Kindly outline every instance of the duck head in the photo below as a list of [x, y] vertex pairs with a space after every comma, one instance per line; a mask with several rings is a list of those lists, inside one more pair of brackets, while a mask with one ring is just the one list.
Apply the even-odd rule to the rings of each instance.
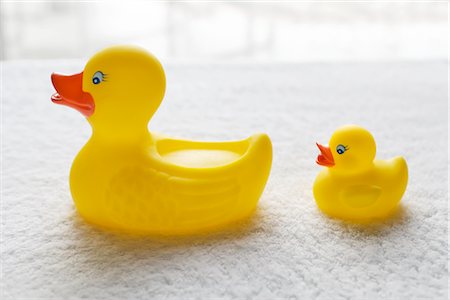
[[329, 142], [329, 148], [318, 143], [316, 143], [321, 153], [318, 156], [316, 161], [319, 165], [327, 167], [334, 171], [344, 173], [354, 173], [364, 171], [372, 165], [376, 152], [376, 146], [375, 141], [370, 132], [363, 128], [355, 125], [347, 125], [339, 128], [334, 132]]
[[94, 134], [98, 134], [103, 136], [128, 137], [147, 130], [147, 124], [159, 106], [164, 96], [165, 90], [165, 76], [163, 68], [157, 59], [143, 49], [125, 46], [117, 46], [108, 48], [97, 53], [90, 59], [81, 73], [69, 76], [52, 73], [51, 79], [56, 92], [51, 98], [54, 103], [61, 104], [77, 109], [87, 118], [93, 129]]

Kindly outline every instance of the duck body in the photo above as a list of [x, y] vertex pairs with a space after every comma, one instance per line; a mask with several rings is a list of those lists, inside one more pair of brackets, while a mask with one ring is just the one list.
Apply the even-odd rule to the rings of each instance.
[[71, 169], [70, 180], [72, 195], [78, 210], [88, 221], [105, 227], [123, 229], [136, 232], [147, 232], [159, 234], [181, 234], [205, 231], [250, 215], [256, 207], [259, 198], [263, 190], [270, 171], [271, 161], [271, 141], [265, 134], [255, 135], [243, 141], [210, 143], [176, 140], [149, 133], [148, 138], [141, 140], [141, 145], [123, 145], [99, 143], [94, 138], [89, 141], [76, 158]]
[[406, 189], [408, 180], [408, 168], [404, 157], [398, 157], [388, 160], [381, 160], [375, 159], [375, 142], [372, 136], [367, 130], [355, 125], [347, 125], [338, 129], [330, 140], [330, 148], [318, 145], [321, 152], [317, 160], [318, 164], [326, 167], [317, 176], [313, 186], [314, 197], [319, 208], [329, 216], [347, 220], [367, 220], [387, 217], [397, 207]]
[[[88, 62], [83, 73], [70, 76], [52, 75], [52, 80], [57, 92], [51, 99], [55, 102], [76, 108], [86, 116], [93, 129], [93, 134], [74, 160], [70, 174], [70, 185], [72, 196], [78, 211], [89, 222], [105, 227], [128, 231], [158, 234], [182, 234], [204, 232], [246, 217], [254, 211], [269, 175], [272, 161], [272, 147], [269, 137], [264, 134], [256, 134], [244, 140], [225, 142], [201, 142], [173, 139], [148, 131], [147, 122], [159, 105], [164, 94], [165, 80], [162, 68], [154, 57], [143, 50], [129, 47], [114, 47], [105, 50], [96, 55]], [[76, 85], [81, 91], [71, 91], [65, 84]], [[129, 80], [136, 75], [140, 84]], [[87, 80], [85, 74], [91, 74]], [[99, 86], [104, 83], [102, 91]]]
[[390, 214], [397, 206], [405, 192], [408, 180], [408, 171], [406, 161], [401, 157], [397, 157], [390, 160], [374, 160], [372, 168], [362, 173], [350, 175], [340, 174], [328, 169], [322, 170], [318, 175], [314, 183], [313, 192], [317, 204], [322, 211], [331, 216], [343, 219], [359, 219], [382, 218]]

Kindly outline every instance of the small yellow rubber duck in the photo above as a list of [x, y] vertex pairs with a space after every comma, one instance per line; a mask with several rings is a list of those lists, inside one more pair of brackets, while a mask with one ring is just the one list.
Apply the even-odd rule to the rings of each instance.
[[70, 76], [52, 74], [51, 79], [57, 92], [52, 97], [52, 102], [69, 106], [78, 110], [86, 117], [93, 129], [91, 138], [79, 153], [73, 163], [70, 175], [70, 188], [77, 209], [87, 221], [106, 227], [129, 231], [159, 234], [181, 234], [203, 232], [245, 217], [253, 213], [270, 173], [272, 157], [271, 141], [266, 134], [258, 134], [241, 141], [227, 142], [200, 142], [172, 139], [148, 131], [147, 124], [161, 103], [165, 92], [165, 76], [163, 68], [157, 59], [143, 49], [125, 46], [116, 46], [101, 51], [91, 58], [81, 73]]
[[406, 189], [408, 178], [408, 170], [406, 162], [403, 157], [397, 157], [390, 160], [375, 160], [376, 146], [375, 141], [370, 132], [363, 128], [355, 125], [347, 125], [337, 129], [332, 136], [327, 147], [317, 144], [321, 153], [317, 158], [317, 164], [327, 167], [320, 172], [316, 178], [313, 188], [313, 194], [320, 209], [328, 215], [347, 220], [361, 220], [386, 217], [395, 209], [400, 201]]

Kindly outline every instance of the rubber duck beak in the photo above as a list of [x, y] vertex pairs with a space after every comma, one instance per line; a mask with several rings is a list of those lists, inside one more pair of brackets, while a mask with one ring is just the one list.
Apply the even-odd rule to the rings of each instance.
[[87, 93], [82, 90], [82, 86], [83, 72], [73, 75], [62, 75], [54, 73], [51, 76], [51, 80], [56, 92], [52, 95], [51, 100], [55, 103], [65, 105], [73, 108], [77, 110], [82, 113], [85, 117], [89, 117], [94, 113], [95, 105], [94, 101], [91, 95]]
[[334, 159], [331, 152], [330, 148], [319, 144], [320, 143], [316, 143], [321, 153], [322, 154], [319, 154], [316, 160], [316, 163], [322, 166], [329, 167], [333, 167], [335, 164]]

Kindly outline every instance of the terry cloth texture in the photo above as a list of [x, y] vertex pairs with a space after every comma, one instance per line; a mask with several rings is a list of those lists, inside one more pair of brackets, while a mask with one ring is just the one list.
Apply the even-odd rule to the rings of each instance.
[[[49, 77], [51, 72], [74, 73], [82, 70], [84, 63], [80, 61], [25, 61], [3, 63], [2, 194], [2, 284], [4, 299], [25, 298], [86, 299], [270, 299], [274, 297], [282, 299], [446, 299], [448, 284], [447, 260], [448, 246], [448, 137], [447, 62], [266, 65], [166, 65], [167, 91], [165, 99], [150, 124], [150, 129], [170, 136], [199, 140], [223, 140], [244, 138], [256, 132], [267, 132], [273, 141], [274, 155], [272, 172], [255, 214], [252, 218], [220, 232], [194, 237], [161, 238], [128, 236], [102, 230], [85, 223], [76, 212], [69, 190], [68, 179], [71, 162], [90, 135], [90, 127], [82, 115], [75, 110], [54, 104], [49, 100], [53, 90]], [[408, 162], [410, 179], [401, 207], [390, 219], [370, 225], [353, 225], [326, 217], [318, 209], [312, 196], [312, 187], [316, 174], [322, 169], [315, 162], [318, 151], [314, 142], [327, 143], [335, 128], [346, 123], [360, 124], [372, 132], [376, 140], [380, 159], [403, 155]]]

